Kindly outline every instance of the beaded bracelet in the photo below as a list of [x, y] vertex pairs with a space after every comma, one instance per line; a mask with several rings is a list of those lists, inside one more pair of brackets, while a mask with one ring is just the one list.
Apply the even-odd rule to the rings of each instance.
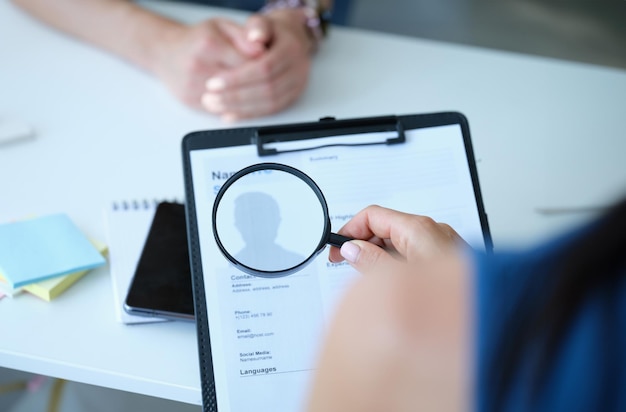
[[310, 34], [313, 41], [313, 50], [316, 51], [320, 44], [326, 33], [326, 23], [325, 16], [317, 0], [268, 0], [265, 6], [259, 11], [264, 14], [265, 14], [277, 9], [302, 9], [306, 17], [305, 24]]

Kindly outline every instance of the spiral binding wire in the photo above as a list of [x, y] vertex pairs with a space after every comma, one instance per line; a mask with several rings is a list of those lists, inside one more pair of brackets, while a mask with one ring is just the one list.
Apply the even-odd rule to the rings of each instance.
[[148, 199], [136, 200], [138, 199], [130, 200], [114, 201], [112, 204], [112, 210], [116, 211], [139, 210], [145, 210], [155, 208], [159, 203], [166, 202], [185, 204], [183, 200], [176, 198], [171, 199]]

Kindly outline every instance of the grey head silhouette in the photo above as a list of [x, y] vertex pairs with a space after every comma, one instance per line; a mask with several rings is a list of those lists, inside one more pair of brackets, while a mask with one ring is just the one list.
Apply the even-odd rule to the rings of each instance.
[[281, 271], [298, 265], [304, 261], [305, 257], [288, 250], [276, 243], [276, 240], [281, 223], [280, 209], [278, 204], [272, 196], [262, 192], [247, 192], [242, 194], [235, 199], [235, 224], [241, 235], [245, 245], [234, 257], [241, 263], [251, 268], [266, 271]]

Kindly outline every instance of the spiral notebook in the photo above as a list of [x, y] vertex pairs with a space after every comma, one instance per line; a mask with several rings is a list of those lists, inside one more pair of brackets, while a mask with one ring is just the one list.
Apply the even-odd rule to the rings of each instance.
[[124, 303], [147, 237], [158, 205], [161, 200], [134, 200], [114, 202], [105, 210], [105, 219], [109, 249], [110, 269], [114, 301], [114, 308], [117, 321], [127, 324], [162, 322], [169, 320], [164, 318], [130, 315], [124, 309]]

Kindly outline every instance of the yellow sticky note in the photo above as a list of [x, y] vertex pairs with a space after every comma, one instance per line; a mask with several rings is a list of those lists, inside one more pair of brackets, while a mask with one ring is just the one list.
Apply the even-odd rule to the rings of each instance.
[[[90, 270], [82, 270], [74, 273], [35, 283], [23, 286], [23, 290], [37, 296], [43, 300], [50, 301], [58, 296], [86, 274]], [[105, 244], [91, 240], [92, 243], [102, 255], [106, 255], [108, 249]]]

